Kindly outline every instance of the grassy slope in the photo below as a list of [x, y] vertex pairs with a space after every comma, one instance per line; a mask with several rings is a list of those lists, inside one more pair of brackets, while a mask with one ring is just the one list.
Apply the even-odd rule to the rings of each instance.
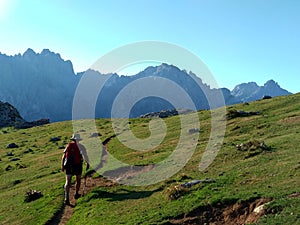
[[[199, 112], [201, 127], [199, 142], [192, 158], [181, 171], [169, 179], [154, 185], [143, 187], [137, 187], [118, 185], [111, 187], [100, 187], [94, 190], [79, 200], [70, 224], [161, 224], [178, 215], [189, 212], [199, 206], [221, 202], [244, 200], [259, 196], [272, 198], [273, 202], [270, 207], [283, 210], [260, 219], [261, 224], [293, 224], [300, 223], [300, 198], [286, 198], [289, 194], [300, 191], [300, 148], [298, 143], [300, 128], [300, 94], [253, 102], [248, 105], [236, 105], [228, 108], [247, 111], [260, 111], [262, 115], [228, 120], [225, 139], [218, 156], [206, 171], [199, 171], [198, 166], [207, 143], [210, 127], [208, 111]], [[0, 224], [44, 224], [62, 205], [62, 188], [64, 177], [60, 170], [60, 159], [62, 151], [60, 147], [65, 145], [72, 132], [72, 122], [63, 122], [25, 130], [4, 129], [7, 133], [0, 132], [0, 190]], [[117, 137], [109, 143], [109, 151], [115, 157], [125, 162], [137, 165], [145, 165], [160, 161], [169, 155], [177, 144], [179, 132], [178, 117], [173, 117], [165, 120], [169, 131], [161, 147], [152, 151], [140, 152], [131, 151], [119, 143]], [[167, 198], [167, 189], [172, 185], [186, 181], [207, 178], [217, 179], [215, 183], [198, 185], [193, 187], [179, 199], [172, 201]], [[264, 142], [273, 149], [252, 157], [248, 157], [248, 152], [237, 151], [235, 145], [255, 139]], [[145, 137], [149, 136], [148, 125], [148, 119], [135, 119], [131, 121], [131, 129], [138, 137]], [[25, 191], [31, 188], [43, 191], [44, 197], [30, 203], [23, 203]], [[104, 139], [113, 133], [108, 120], [97, 120], [97, 126]], [[20, 157], [20, 161], [10, 162], [6, 152], [13, 151], [15, 157]], [[6, 149], [6, 144], [13, 142], [21, 146], [17, 149]], [[62, 137], [59, 142], [50, 142], [50, 137]], [[23, 153], [29, 148], [33, 149], [33, 153]], [[6, 171], [8, 164], [12, 167], [11, 171]], [[26, 167], [20, 169], [20, 164]]]
[[[62, 152], [59, 148], [65, 144], [72, 131], [71, 122], [59, 123], [24, 130], [2, 129], [0, 143], [0, 155], [1, 159], [0, 164], [1, 177], [0, 188], [0, 222], [3, 224], [43, 224], [61, 207], [63, 198], [61, 189], [64, 179], [60, 169], [60, 159]], [[34, 189], [42, 191], [44, 197], [31, 203], [24, 203], [25, 192], [30, 189]], [[20, 146], [15, 149], [6, 149], [6, 145], [13, 142]], [[62, 140], [55, 143], [50, 142], [50, 137], [62, 136]], [[10, 162], [10, 159], [17, 157], [22, 160]], [[13, 153], [12, 157], [7, 156], [8, 151]], [[32, 149], [32, 152], [26, 153], [27, 149]], [[12, 170], [5, 171], [10, 166]], [[8, 133], [3, 133], [4, 130]]]

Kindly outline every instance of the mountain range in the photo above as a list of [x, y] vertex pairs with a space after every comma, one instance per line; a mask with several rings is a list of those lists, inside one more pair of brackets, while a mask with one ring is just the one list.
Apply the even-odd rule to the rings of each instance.
[[[108, 76], [107, 74], [103, 74], [91, 70], [80, 73], [75, 73], [71, 61], [62, 59], [60, 55], [45, 48], [41, 53], [36, 53], [30, 48], [22, 54], [12, 56], [8, 56], [0, 53], [0, 101], [4, 102], [8, 102], [17, 108], [23, 118], [28, 121], [38, 120], [41, 118], [49, 118], [52, 122], [72, 119], [72, 107], [75, 92], [81, 78], [88, 73], [95, 73], [96, 76]], [[178, 68], [164, 63], [158, 66], [151, 66], [140, 72], [135, 75], [130, 76], [126, 76], [115, 74], [110, 74], [108, 79], [105, 83], [98, 98], [95, 111], [98, 118], [110, 117], [114, 101], [120, 92], [125, 87], [129, 87], [133, 82], [143, 78], [148, 78], [151, 80], [160, 79], [155, 88], [161, 91], [168, 92], [168, 96], [174, 96], [178, 99], [178, 92], [172, 88], [165, 88], [164, 83], [166, 79], [171, 81], [181, 87], [190, 97], [198, 110], [211, 108], [206, 96], [215, 96], [219, 91], [223, 94], [226, 105], [257, 100], [267, 95], [272, 97], [292, 94], [281, 88], [278, 83], [272, 80], [267, 81], [263, 86], [259, 86], [254, 82], [245, 83], [237, 85], [232, 91], [226, 88], [216, 89], [202, 82], [201, 78], [190, 72]], [[175, 108], [165, 99], [153, 96], [149, 96], [138, 101], [132, 108], [129, 113], [129, 117], [138, 117], [146, 113]], [[133, 85], [134, 90], [129, 90], [129, 93], [139, 94], [148, 88], [148, 82], [143, 82], [138, 87]]]

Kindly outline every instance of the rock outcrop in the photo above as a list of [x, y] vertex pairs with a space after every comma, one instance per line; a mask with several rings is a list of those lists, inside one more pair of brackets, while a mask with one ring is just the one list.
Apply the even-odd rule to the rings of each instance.
[[25, 120], [24, 120], [16, 108], [9, 103], [4, 103], [0, 101], [0, 128], [3, 127], [14, 127], [20, 129], [30, 128], [31, 127], [38, 126], [50, 123], [50, 120], [48, 119], [41, 119], [34, 121], [29, 122]]
[[17, 109], [15, 108], [10, 104], [6, 102], [7, 103], [4, 103], [0, 101], [0, 127], [4, 127], [21, 125], [22, 124], [26, 122], [21, 116]]

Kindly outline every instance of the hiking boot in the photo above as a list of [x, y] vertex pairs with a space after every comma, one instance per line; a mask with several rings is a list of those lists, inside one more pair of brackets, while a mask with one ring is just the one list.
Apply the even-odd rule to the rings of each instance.
[[81, 196], [81, 194], [77, 193], [76, 193], [74, 197], [76, 199], [80, 198]]
[[71, 205], [69, 200], [67, 199], [64, 200], [65, 205]]

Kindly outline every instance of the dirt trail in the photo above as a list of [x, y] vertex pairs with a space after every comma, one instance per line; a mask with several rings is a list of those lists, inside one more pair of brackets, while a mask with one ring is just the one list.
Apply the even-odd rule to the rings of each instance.
[[[45, 224], [49, 225], [64, 225], [68, 222], [72, 215], [74, 211], [74, 209], [76, 205], [76, 199], [74, 198], [75, 192], [75, 184], [72, 184], [71, 188], [70, 189], [70, 205], [64, 205], [62, 208], [58, 213], [54, 215], [52, 219]], [[88, 176], [85, 182], [85, 178], [81, 178], [81, 195], [85, 195], [90, 192], [93, 188], [101, 186], [104, 187], [113, 186], [115, 183], [102, 177], [94, 178], [90, 176]]]
[[[90, 192], [89, 191], [95, 187], [104, 186], [113, 186], [114, 184], [113, 182], [102, 177], [96, 178], [87, 177], [86, 180], [86, 184], [83, 183], [85, 183], [84, 179], [81, 179], [81, 189], [82, 191], [84, 187], [84, 192], [81, 193], [84, 195]], [[67, 223], [71, 217], [74, 211], [74, 207], [76, 206], [76, 199], [75, 201], [74, 197], [71, 197], [70, 201], [71, 205], [72, 206], [65, 206], [63, 214], [59, 223], [57, 224], [62, 225], [63, 225]], [[72, 196], [76, 195], [75, 194], [75, 185], [72, 185], [72, 187], [70, 191], [70, 196]]]
[[[267, 198], [258, 198], [252, 200], [246, 201], [239, 203], [228, 204], [224, 205], [210, 206], [200, 207], [191, 212], [187, 214], [180, 215], [176, 218], [170, 219], [169, 224], [185, 224], [189, 225], [194, 224], [205, 224], [224, 225], [222, 224], [231, 225], [241, 225], [247, 223], [255, 223], [259, 218], [265, 214], [265, 212], [257, 213], [253, 212], [255, 208], [264, 204], [271, 200]], [[70, 206], [64, 206], [61, 211], [52, 218], [53, 219], [46, 224], [48, 225], [65, 225], [70, 219], [74, 211], [76, 205], [76, 201], [73, 197], [75, 193], [75, 185], [74, 183], [70, 189]], [[86, 184], [85, 182], [85, 178], [82, 178], [81, 182], [81, 186], [82, 194], [85, 195], [90, 192], [93, 188], [101, 186], [104, 187], [109, 187], [115, 185], [116, 183], [110, 180], [103, 177], [93, 178], [90, 176], [86, 178]]]
[[[67, 223], [70, 219], [74, 211], [75, 206], [77, 201], [74, 197], [75, 193], [75, 185], [73, 182], [71, 187], [69, 191], [70, 201], [70, 205], [63, 205], [60, 211], [59, 211], [45, 224], [48, 225], [63, 225]], [[105, 177], [92, 178], [93, 173], [95, 173], [95, 171], [89, 171], [92, 173], [87, 174], [83, 177], [81, 179], [80, 193], [82, 196], [85, 195], [90, 192], [93, 188], [101, 186], [104, 187], [112, 186], [115, 184], [113, 181], [103, 178]], [[102, 165], [106, 162], [108, 142], [112, 139], [116, 136], [111, 136], [104, 141], [103, 144], [102, 160], [100, 166], [104, 166]], [[63, 192], [63, 187], [62, 190]]]
[[[200, 207], [187, 214], [180, 215], [170, 220], [168, 224], [211, 224], [218, 225], [224, 224], [233, 225], [249, 223], [254, 223], [265, 213], [257, 214], [252, 211], [257, 207], [265, 203], [270, 201], [270, 199], [262, 198], [260, 199], [254, 199], [251, 201], [246, 201], [241, 203], [229, 204], [224, 206], [220, 205], [216, 207]], [[125, 179], [143, 172], [153, 169], [153, 166], [143, 167], [140, 169], [128, 166], [129, 167], [120, 168], [114, 171], [111, 171], [104, 176], [111, 178], [109, 179], [102, 177], [92, 178], [92, 171], [81, 179], [81, 190], [80, 194], [85, 195], [91, 191], [94, 187], [110, 187], [116, 184], [120, 180]], [[74, 211], [76, 205], [76, 201], [74, 197], [75, 193], [75, 184], [73, 183], [70, 189], [70, 205], [63, 205], [60, 211], [55, 214], [50, 221], [47, 222], [46, 225], [65, 225], [70, 219]], [[107, 144], [113, 136], [105, 140], [103, 151], [102, 160], [99, 166], [101, 167], [106, 163], [107, 153]]]

